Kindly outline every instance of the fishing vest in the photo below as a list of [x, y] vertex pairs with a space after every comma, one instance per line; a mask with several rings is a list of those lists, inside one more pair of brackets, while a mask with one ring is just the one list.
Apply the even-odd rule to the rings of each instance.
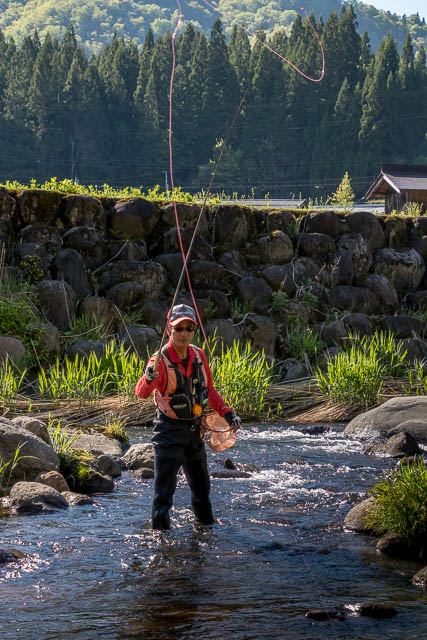
[[196, 416], [193, 412], [194, 405], [199, 405], [203, 411], [206, 406], [208, 399], [207, 373], [202, 359], [200, 351], [197, 347], [190, 345], [195, 353], [195, 357], [193, 363], [193, 370], [189, 379], [180, 370], [178, 364], [170, 361], [167, 344], [161, 351], [161, 358], [165, 367], [167, 378], [166, 388], [163, 394], [155, 389], [155, 401], [160, 411], [169, 418], [190, 421], [195, 420]]

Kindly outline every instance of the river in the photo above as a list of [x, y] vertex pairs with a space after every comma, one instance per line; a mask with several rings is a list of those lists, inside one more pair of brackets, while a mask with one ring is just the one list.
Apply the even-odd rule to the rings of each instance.
[[[411, 585], [411, 577], [423, 565], [390, 559], [376, 553], [371, 538], [343, 531], [342, 522], [349, 509], [366, 495], [366, 490], [391, 464], [390, 460], [362, 455], [360, 442], [345, 439], [339, 426], [320, 433], [305, 433], [306, 425], [258, 425], [240, 430], [237, 444], [228, 452], [208, 454], [211, 470], [219, 470], [227, 456], [239, 463], [260, 467], [250, 478], [212, 478], [212, 499], [218, 522], [212, 527], [195, 526], [189, 506], [189, 492], [182, 476], [179, 480], [172, 517], [173, 529], [166, 533], [152, 532], [149, 527], [153, 480], [136, 481], [130, 472], [124, 472], [113, 494], [95, 496], [96, 506], [71, 507], [65, 512], [0, 518], [0, 547], [15, 547], [29, 555], [24, 561], [0, 567], [0, 640], [96, 639], [195, 640], [345, 639], [370, 640], [425, 640], [427, 636], [427, 592]], [[357, 604], [370, 601], [391, 603], [399, 612], [392, 618], [377, 620], [357, 615]], [[317, 622], [304, 617], [305, 612], [315, 608], [343, 610], [346, 619]], [[150, 431], [132, 429], [131, 443], [149, 441]]]

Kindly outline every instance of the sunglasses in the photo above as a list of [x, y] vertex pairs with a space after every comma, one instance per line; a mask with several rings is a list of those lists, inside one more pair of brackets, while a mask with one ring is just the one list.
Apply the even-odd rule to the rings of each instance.
[[186, 331], [187, 333], [191, 333], [195, 331], [195, 327], [190, 327], [192, 328], [186, 327], [187, 328], [181, 327], [173, 327], [174, 331], [179, 332]]

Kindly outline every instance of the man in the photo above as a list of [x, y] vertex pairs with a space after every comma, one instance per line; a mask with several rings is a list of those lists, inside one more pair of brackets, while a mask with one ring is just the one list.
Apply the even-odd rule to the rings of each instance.
[[201, 420], [207, 403], [220, 415], [225, 418], [232, 429], [237, 430], [241, 424], [241, 418], [234, 414], [214, 388], [212, 376], [205, 354], [202, 349], [190, 344], [197, 326], [195, 310], [184, 303], [173, 307], [168, 316], [168, 328], [169, 342], [161, 351], [157, 371], [154, 367], [156, 354], [149, 360], [144, 376], [136, 384], [135, 395], [146, 399], [154, 390], [154, 398], [157, 406], [153, 439], [155, 454], [154, 496], [152, 510], [152, 529], [170, 529], [169, 511], [173, 504], [173, 497], [176, 487], [178, 470], [182, 467], [191, 491], [191, 502], [193, 511], [197, 519], [204, 524], [215, 523], [209, 498], [210, 484], [205, 447], [200, 434]]

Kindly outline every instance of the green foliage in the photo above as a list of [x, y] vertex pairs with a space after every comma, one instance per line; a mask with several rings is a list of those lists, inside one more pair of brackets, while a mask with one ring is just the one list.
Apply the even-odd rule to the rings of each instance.
[[206, 322], [213, 318], [214, 315], [217, 310], [217, 308], [215, 304], [212, 299], [208, 296], [206, 307], [205, 307], [203, 315], [204, 315], [204, 319]]
[[284, 357], [292, 357], [303, 361], [306, 356], [309, 361], [315, 363], [320, 352], [325, 349], [326, 345], [317, 334], [307, 327], [297, 318], [294, 323], [286, 326], [286, 336], [282, 343], [282, 349]]
[[0, 489], [5, 490], [9, 488], [13, 474], [13, 472], [19, 463], [21, 459], [29, 457], [21, 455], [20, 452], [24, 446], [25, 446], [26, 442], [24, 442], [16, 448], [14, 455], [11, 459], [4, 462], [1, 458], [0, 461]]
[[252, 300], [251, 302], [246, 296], [242, 302], [236, 298], [231, 299], [231, 312], [230, 310], [232, 320], [236, 323], [241, 321], [246, 315], [254, 312], [254, 306]]
[[388, 474], [372, 488], [370, 492], [374, 499], [374, 504], [366, 515], [365, 522], [378, 535], [388, 532], [401, 534], [407, 538], [408, 542], [419, 545], [421, 552], [421, 556], [425, 558], [427, 550], [426, 546], [427, 534], [427, 467], [422, 458], [418, 458], [414, 463], [404, 465]]
[[221, 355], [214, 355], [210, 363], [215, 387], [227, 403], [231, 407], [244, 418], [259, 418], [264, 411], [267, 391], [273, 379], [273, 365], [267, 362], [264, 352], [251, 352], [250, 342], [243, 346], [237, 340], [230, 349], [222, 345]]
[[89, 466], [95, 461], [95, 456], [83, 450], [74, 450], [58, 454], [60, 462], [60, 471], [72, 489], [76, 491], [85, 491], [88, 485], [99, 473]]
[[24, 273], [26, 281], [31, 285], [34, 285], [41, 281], [44, 277], [44, 272], [41, 266], [41, 260], [39, 256], [35, 254], [26, 255], [20, 262], [20, 266]]
[[19, 393], [26, 374], [26, 369], [20, 371], [8, 357], [0, 363], [0, 405], [3, 407], [7, 407], [14, 404], [17, 394]]
[[422, 203], [412, 202], [407, 202], [403, 207], [400, 213], [402, 215], [404, 215], [410, 217], [419, 217], [423, 215], [423, 205]]
[[384, 367], [378, 362], [374, 347], [368, 351], [360, 349], [353, 345], [349, 350], [337, 354], [335, 358], [327, 363], [327, 370], [325, 374], [319, 369], [315, 372], [320, 391], [329, 396], [332, 401], [339, 404], [355, 405], [366, 409], [376, 404], [380, 396], [383, 384], [384, 374]]
[[271, 310], [274, 312], [280, 312], [286, 309], [288, 301], [288, 295], [283, 291], [279, 290], [272, 293], [272, 301]]
[[372, 354], [382, 367], [384, 376], [399, 377], [405, 374], [408, 366], [405, 358], [407, 353], [403, 341], [395, 339], [394, 333], [381, 331], [369, 336], [365, 336], [361, 337], [357, 334], [349, 336], [349, 347], [355, 347], [370, 357]]
[[403, 384], [402, 389], [406, 394], [413, 395], [427, 395], [427, 375], [425, 375], [424, 371], [426, 367], [426, 362], [416, 360], [413, 364], [408, 371], [408, 384]]
[[111, 414], [107, 416], [105, 424], [103, 430], [103, 434], [108, 437], [116, 439], [125, 444], [129, 445], [129, 439], [126, 430], [125, 426], [125, 422], [119, 417], [118, 417]]
[[355, 199], [355, 195], [351, 185], [351, 181], [348, 172], [346, 172], [338, 188], [332, 195], [329, 200], [332, 205], [343, 207], [344, 213], [348, 213], [351, 209], [353, 205]]
[[304, 288], [297, 291], [295, 298], [296, 301], [306, 308], [310, 310], [316, 310], [318, 306], [318, 297], [312, 293], [309, 289]]
[[79, 337], [85, 337], [86, 339], [104, 341], [111, 339], [113, 333], [111, 327], [107, 324], [105, 322], [103, 318], [93, 314], [83, 314], [80, 316], [74, 316], [70, 323], [70, 329], [63, 334], [66, 339], [74, 342]]
[[49, 418], [47, 428], [53, 448], [57, 454], [64, 454], [68, 453], [74, 443], [81, 436], [81, 432], [74, 430], [70, 432], [65, 427], [61, 426], [61, 421], [57, 419]]

